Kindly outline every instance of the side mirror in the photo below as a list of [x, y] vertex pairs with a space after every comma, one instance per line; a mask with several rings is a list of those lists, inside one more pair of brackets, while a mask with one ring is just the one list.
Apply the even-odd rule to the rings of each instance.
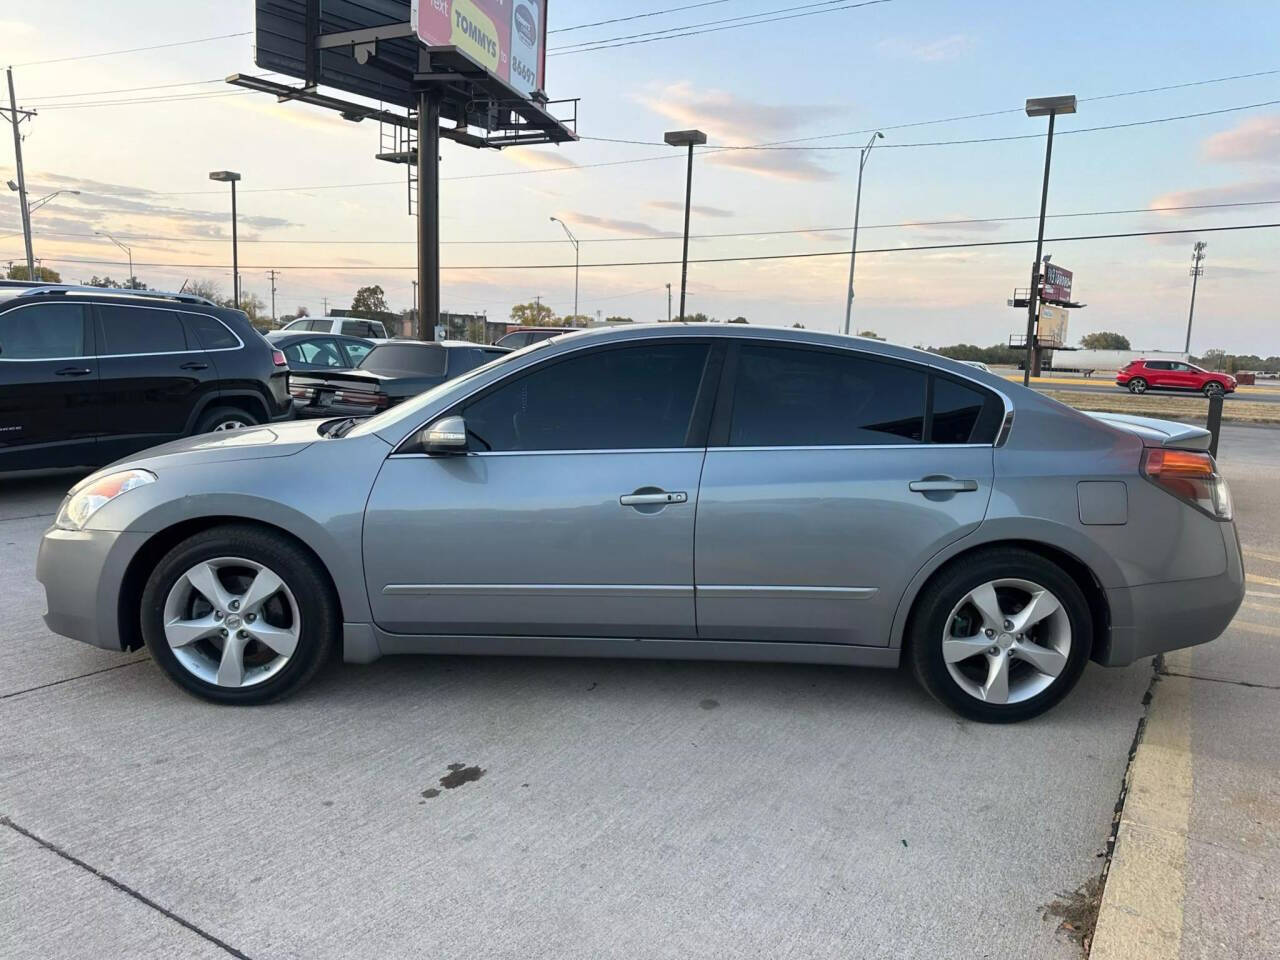
[[428, 453], [460, 453], [465, 452], [468, 444], [465, 420], [460, 416], [450, 416], [439, 419], [422, 430], [422, 445]]

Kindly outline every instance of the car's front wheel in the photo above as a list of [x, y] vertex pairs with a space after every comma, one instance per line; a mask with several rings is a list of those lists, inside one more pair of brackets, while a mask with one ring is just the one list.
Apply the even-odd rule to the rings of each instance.
[[268, 702], [288, 695], [314, 676], [338, 644], [339, 618], [330, 583], [317, 561], [296, 543], [258, 527], [231, 525], [203, 531], [175, 546], [160, 560], [143, 589], [140, 606], [142, 634], [153, 657], [180, 686], [206, 699], [221, 703], [252, 704]]
[[1077, 584], [1062, 568], [1038, 554], [1015, 548], [998, 548], [975, 554], [939, 574], [913, 612], [908, 642], [910, 662], [917, 679], [931, 695], [961, 715], [981, 722], [1014, 722], [1036, 716], [1060, 701], [1077, 682], [1087, 661], [1092, 643], [1092, 623], [1088, 603]]
[[1129, 391], [1134, 394], [1141, 394], [1145, 393], [1148, 387], [1147, 381], [1140, 377], [1135, 377], [1130, 380], [1128, 384]]

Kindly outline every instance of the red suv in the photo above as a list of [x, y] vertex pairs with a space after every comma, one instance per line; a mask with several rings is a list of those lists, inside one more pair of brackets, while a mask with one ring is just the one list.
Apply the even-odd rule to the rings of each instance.
[[1237, 379], [1227, 374], [1207, 371], [1192, 364], [1179, 361], [1138, 359], [1131, 362], [1116, 375], [1117, 385], [1126, 387], [1133, 394], [1143, 394], [1149, 389], [1187, 390], [1200, 392], [1207, 396], [1221, 395], [1234, 392], [1237, 386]]

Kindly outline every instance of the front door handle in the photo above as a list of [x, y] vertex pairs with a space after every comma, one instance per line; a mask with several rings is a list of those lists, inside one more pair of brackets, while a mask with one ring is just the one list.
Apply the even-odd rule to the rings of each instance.
[[59, 376], [66, 376], [77, 377], [87, 375], [93, 372], [90, 368], [76, 367], [64, 367], [54, 372]]
[[913, 492], [926, 493], [949, 492], [972, 492], [978, 490], [978, 484], [976, 480], [958, 480], [947, 478], [929, 478], [910, 482], [909, 489]]
[[619, 496], [619, 503], [624, 506], [661, 505], [687, 502], [688, 497], [686, 492], [678, 491], [670, 492], [660, 491], [645, 493], [635, 493]]
[[185, 370], [194, 371], [207, 370], [209, 365], [206, 363], [194, 361], [190, 361], [180, 365], [180, 369]]

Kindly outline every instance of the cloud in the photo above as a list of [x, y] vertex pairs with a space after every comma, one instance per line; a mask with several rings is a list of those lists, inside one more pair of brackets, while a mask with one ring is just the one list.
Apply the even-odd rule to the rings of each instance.
[[1253, 162], [1280, 164], [1280, 114], [1251, 117], [1232, 129], [1216, 133], [1203, 142], [1202, 151], [1205, 159], [1232, 162]]
[[563, 215], [576, 225], [590, 226], [631, 236], [646, 237], [673, 237], [682, 235], [670, 231], [662, 230], [652, 225], [643, 222], [610, 218], [575, 212], [571, 212]]
[[941, 217], [948, 222], [942, 224], [925, 222], [911, 221], [903, 222], [906, 228], [931, 232], [947, 231], [976, 232], [994, 232], [1003, 229], [1004, 224], [988, 220], [972, 220], [952, 219]]
[[[701, 216], [717, 218], [730, 218], [737, 215], [734, 211], [712, 206], [693, 204], [691, 208], [692, 212]], [[678, 201], [658, 200], [652, 200], [647, 204], [653, 208], [684, 213], [684, 204]]]
[[[1151, 208], [1172, 207], [1203, 206], [1230, 203], [1245, 203], [1280, 199], [1280, 178], [1236, 182], [1225, 185], [1166, 192], [1154, 198], [1150, 204]], [[1219, 212], [1212, 209], [1161, 211], [1164, 216], [1181, 218], [1192, 215], [1205, 215]], [[1257, 206], [1257, 210], [1266, 210], [1265, 206]]]
[[562, 168], [577, 168], [579, 164], [566, 155], [558, 152], [550, 152], [533, 150], [528, 148], [511, 148], [504, 151], [504, 155], [512, 159], [519, 165], [528, 169], [537, 169], [542, 170]]
[[881, 40], [878, 46], [888, 54], [924, 62], [937, 62], [955, 59], [968, 53], [977, 45], [973, 38], [964, 34], [954, 34], [934, 41], [923, 43], [896, 38]]
[[[697, 128], [707, 133], [711, 144], [745, 145], [784, 139], [810, 120], [828, 117], [832, 112], [830, 107], [814, 104], [771, 105], [742, 98], [721, 90], [698, 90], [686, 81], [665, 86], [656, 92], [638, 97], [640, 103], [680, 128]], [[732, 150], [708, 153], [708, 162], [772, 178], [807, 181], [832, 180], [836, 175], [816, 162], [814, 153], [805, 149], [771, 151]]]

